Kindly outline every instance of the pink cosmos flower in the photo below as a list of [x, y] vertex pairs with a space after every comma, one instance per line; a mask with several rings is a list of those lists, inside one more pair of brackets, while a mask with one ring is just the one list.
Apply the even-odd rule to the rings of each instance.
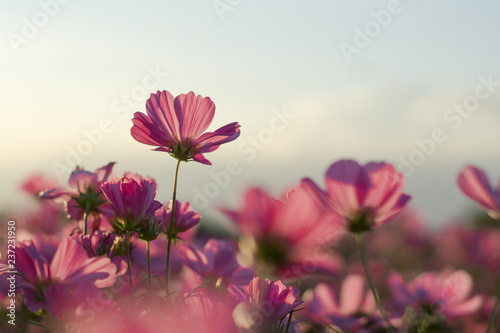
[[[198, 224], [201, 219], [201, 215], [193, 210], [189, 202], [182, 202], [176, 201], [175, 209], [175, 213], [173, 223], [173, 227], [172, 234], [174, 237], [178, 234], [186, 231], [192, 228]], [[160, 220], [164, 226], [164, 230], [167, 234], [170, 223], [171, 219], [172, 203], [172, 199], [168, 204], [157, 210], [155, 214], [156, 218]]]
[[352, 160], [341, 160], [330, 165], [325, 175], [326, 191], [321, 190], [312, 180], [306, 178], [302, 182], [324, 207], [329, 207], [343, 216], [346, 222], [346, 227], [349, 231], [357, 233], [370, 230], [388, 222], [406, 207], [411, 197], [403, 193], [404, 179], [401, 173], [395, 170], [394, 166], [381, 162], [370, 162], [363, 166]]
[[233, 312], [233, 317], [238, 327], [246, 329], [259, 329], [256, 331], [266, 331], [266, 327], [271, 327], [298, 307], [304, 301], [299, 300], [300, 290], [294, 287], [286, 287], [280, 280], [276, 281], [265, 280], [255, 276], [249, 283], [247, 292], [233, 285], [229, 287], [229, 291], [238, 299], [240, 303]]
[[139, 182], [134, 179], [126, 177], [121, 177], [102, 184], [101, 188], [105, 197], [111, 205], [115, 215], [110, 221], [115, 227], [121, 230], [135, 231], [143, 220], [153, 215], [155, 211], [161, 207], [161, 203], [155, 200], [156, 192], [156, 184], [148, 180], [143, 179]]
[[82, 235], [76, 239], [82, 246], [86, 251], [89, 258], [102, 256], [106, 256], [110, 258], [113, 264], [117, 265], [117, 275], [120, 276], [126, 273], [127, 266], [126, 259], [124, 255], [119, 255], [114, 252], [114, 247], [116, 238], [116, 234], [103, 232], [100, 230], [98, 230], [93, 233], [84, 236]]
[[48, 310], [57, 316], [64, 308], [63, 304], [69, 300], [79, 301], [73, 298], [77, 289], [77, 294], [82, 295], [95, 292], [95, 288], [104, 288], [112, 286], [116, 280], [116, 266], [106, 257], [89, 258], [79, 242], [75, 238], [64, 238], [53, 255], [51, 251], [44, 250], [44, 248], [53, 246], [42, 241], [21, 242], [16, 250], [16, 267], [21, 275], [19, 286], [25, 296], [25, 303], [30, 311], [36, 312], [43, 308]]
[[250, 268], [244, 268], [240, 266], [236, 259], [236, 251], [233, 245], [226, 241], [213, 239], [210, 239], [204, 246], [202, 251], [196, 249], [188, 246], [183, 249], [182, 256], [184, 263], [201, 277], [205, 286], [209, 289], [216, 289], [225, 292], [230, 284], [237, 285], [247, 285], [249, 281], [253, 278], [255, 272]]
[[397, 272], [392, 272], [388, 279], [388, 286], [390, 287], [394, 302], [401, 310], [403, 314], [407, 306], [411, 306], [418, 314], [422, 309], [427, 312], [431, 311], [446, 315], [447, 318], [464, 317], [471, 315], [480, 309], [483, 303], [482, 297], [478, 295], [469, 297], [472, 290], [473, 282], [471, 277], [467, 272], [460, 270], [451, 273], [447, 272], [442, 273], [432, 272], [427, 272], [418, 276], [410, 283], [406, 284], [401, 276]]
[[495, 219], [500, 220], [500, 183], [494, 190], [492, 187], [485, 172], [477, 167], [468, 165], [462, 170], [458, 176], [457, 181], [458, 186], [465, 195], [485, 208], [490, 216]]
[[132, 120], [134, 124], [131, 130], [131, 134], [138, 142], [159, 147], [154, 150], [167, 152], [175, 158], [184, 161], [193, 160], [205, 164], [211, 164], [202, 154], [216, 150], [222, 144], [235, 140], [240, 134], [240, 126], [236, 121], [220, 128], [213, 132], [204, 132], [213, 120], [215, 109], [215, 105], [210, 98], [196, 95], [192, 92], [175, 97], [168, 91], [157, 91], [156, 95], [152, 94], [146, 103], [147, 115], [136, 111]]
[[333, 325], [339, 327], [343, 330], [357, 332], [364, 328], [368, 331], [368, 327], [375, 328], [384, 323], [377, 312], [372, 293], [367, 290], [364, 277], [360, 275], [352, 274], [346, 277], [340, 289], [340, 293], [337, 295], [334, 289], [326, 283], [319, 283], [313, 290], [309, 290], [304, 294], [305, 306], [305, 317], [314, 322], [320, 324]]
[[244, 239], [239, 243], [243, 253], [250, 253], [263, 262], [278, 269], [278, 273], [283, 278], [292, 278], [311, 273], [335, 274], [340, 266], [339, 259], [326, 251], [329, 245], [340, 236], [337, 232], [341, 225], [340, 217], [336, 214], [329, 213], [317, 207], [313, 197], [301, 185], [293, 187], [284, 197], [283, 202], [273, 198], [261, 188], [251, 188], [246, 192], [243, 207], [237, 210], [220, 209], [223, 213], [236, 223], [245, 237], [251, 237], [249, 242]]
[[24, 181], [21, 185], [21, 189], [25, 192], [33, 195], [38, 197], [40, 193], [46, 190], [53, 188], [57, 185], [57, 181], [46, 177], [42, 173], [37, 173], [32, 175]]
[[111, 209], [102, 194], [101, 188], [101, 184], [107, 180], [111, 173], [114, 164], [114, 162], [98, 169], [94, 172], [86, 171], [78, 167], [71, 174], [69, 181], [70, 190], [58, 187], [45, 191], [40, 194], [41, 198], [46, 199], [51, 199], [65, 202], [69, 217], [76, 220], [82, 220], [87, 209], [94, 221], [93, 226], [93, 230], [98, 229], [101, 221], [101, 214], [108, 215], [112, 213]]

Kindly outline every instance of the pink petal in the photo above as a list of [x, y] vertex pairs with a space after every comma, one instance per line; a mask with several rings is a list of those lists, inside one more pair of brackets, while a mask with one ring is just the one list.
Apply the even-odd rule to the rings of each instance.
[[466, 299], [469, 295], [472, 289], [473, 285], [472, 277], [466, 272], [462, 270], [458, 270], [453, 273], [444, 281], [444, 285], [441, 291], [442, 299], [447, 303], [456, 303]]
[[193, 156], [192, 157], [193, 160], [201, 163], [207, 165], [212, 165], [212, 163], [208, 160], [200, 153]]
[[179, 121], [180, 135], [181, 142], [188, 138], [193, 139], [198, 138], [208, 127], [211, 123], [213, 119], [215, 111], [215, 105], [209, 97], [204, 98], [200, 95], [195, 95], [192, 91], [187, 94], [182, 94], [176, 97], [174, 101], [175, 112]]
[[157, 124], [165, 136], [172, 142], [178, 142], [180, 138], [179, 127], [179, 121], [175, 111], [173, 95], [169, 92], [164, 90], [165, 91], [159, 91], [155, 94], [151, 94], [150, 98], [146, 103], [147, 113], [150, 118], [152, 123]]
[[484, 302], [483, 296], [477, 295], [464, 302], [458, 304], [454, 304], [446, 307], [444, 310], [447, 316], [454, 317], [462, 317], [469, 316], [480, 309]]
[[172, 139], [170, 135], [168, 135], [161, 131], [157, 124], [154, 124], [148, 116], [140, 112], [136, 112], [132, 121], [134, 125], [132, 126], [131, 130], [131, 134], [133, 138], [137, 141], [148, 145], [159, 146], [170, 146]]
[[207, 132], [203, 134], [192, 143], [196, 151], [201, 153], [210, 152], [216, 150], [220, 145], [234, 140], [239, 137], [240, 133], [240, 126], [237, 122], [233, 122], [222, 127], [218, 129], [214, 132]]
[[232, 272], [231, 277], [230, 279], [232, 284], [239, 285], [248, 285], [248, 283], [252, 280], [255, 275], [253, 269], [249, 268], [242, 267], [238, 267]]
[[464, 168], [457, 178], [457, 184], [464, 194], [484, 207], [488, 209], [496, 210], [500, 209], [500, 203], [495, 200], [492, 189], [489, 183], [487, 176], [484, 171], [476, 167], [468, 165]]
[[113, 166], [117, 163], [115, 162], [110, 162], [110, 163], [96, 170], [95, 172], [97, 175], [99, 181], [103, 182], [107, 181], [107, 180], [111, 174]]
[[69, 194], [73, 194], [75, 193], [71, 190], [66, 189], [59, 187], [57, 187], [52, 189], [44, 191], [40, 193], [40, 197], [43, 199], [60, 199], [55, 201], [65, 201], [69, 200]]
[[309, 178], [305, 178], [301, 180], [301, 185], [306, 191], [310, 193], [310, 194], [324, 210], [329, 210], [331, 204], [328, 197], [328, 194], [317, 185], [314, 181]]
[[366, 193], [371, 186], [370, 180], [360, 165], [356, 161], [350, 160], [342, 160], [331, 165], [327, 171], [325, 177], [325, 181], [332, 204], [339, 213], [344, 216], [349, 217], [358, 211]]
[[79, 169], [77, 169], [71, 173], [69, 180], [69, 184], [71, 188], [76, 190], [79, 192], [86, 192], [87, 188], [96, 184], [97, 180], [97, 175], [91, 172]]
[[340, 293], [340, 313], [346, 315], [350, 315], [354, 314], [359, 311], [363, 301], [365, 294], [364, 281], [364, 277], [359, 275], [348, 275], [345, 279], [342, 285]]
[[373, 186], [368, 191], [363, 201], [363, 206], [376, 208], [378, 212], [390, 209], [396, 204], [403, 192], [404, 180], [401, 173], [397, 172], [392, 165], [387, 164], [383, 162], [376, 163], [375, 161], [370, 163], [366, 164], [364, 168], [368, 175]]

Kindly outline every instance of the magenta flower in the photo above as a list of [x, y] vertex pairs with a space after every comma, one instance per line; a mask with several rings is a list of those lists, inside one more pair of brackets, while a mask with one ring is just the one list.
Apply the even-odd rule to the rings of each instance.
[[215, 105], [210, 98], [196, 95], [192, 92], [175, 97], [168, 91], [157, 91], [156, 95], [152, 94], [146, 103], [147, 115], [136, 111], [132, 120], [134, 124], [131, 130], [131, 134], [138, 142], [159, 147], [154, 150], [167, 152], [175, 158], [184, 161], [193, 160], [205, 164], [211, 164], [202, 154], [216, 150], [222, 144], [235, 140], [240, 134], [240, 126], [236, 121], [220, 128], [213, 132], [204, 132], [212, 122], [215, 111]]
[[233, 312], [233, 316], [237, 325], [245, 329], [257, 329], [264, 332], [293, 311], [303, 302], [298, 299], [300, 293], [299, 289], [292, 287], [286, 287], [280, 280], [276, 281], [265, 280], [256, 277], [249, 283], [247, 292], [233, 285], [229, 287], [229, 291], [238, 299], [240, 303]]
[[[190, 229], [197, 225], [201, 219], [201, 215], [193, 210], [189, 202], [182, 202], [176, 201], [174, 218], [173, 225], [172, 236], [175, 237], [181, 232], [185, 232]], [[169, 201], [168, 204], [157, 210], [155, 214], [156, 218], [160, 220], [165, 228], [164, 232], [168, 233], [168, 226], [170, 225], [172, 208], [172, 201]]]
[[465, 195], [485, 208], [490, 216], [495, 219], [500, 220], [500, 184], [494, 190], [492, 187], [485, 172], [477, 167], [468, 165], [462, 170], [458, 176], [457, 181], [458, 186]]
[[346, 277], [340, 289], [340, 293], [337, 295], [334, 289], [325, 283], [318, 284], [313, 290], [307, 291], [304, 295], [306, 309], [304, 314], [306, 318], [316, 323], [337, 326], [346, 331], [355, 331], [360, 330], [364, 327], [365, 329], [378, 327], [383, 324], [382, 319], [378, 316], [374, 299], [372, 294], [367, 290], [364, 277], [352, 274]]
[[101, 218], [100, 214], [108, 215], [112, 212], [108, 204], [102, 194], [101, 188], [101, 184], [107, 180], [111, 173], [114, 163], [109, 164], [96, 170], [95, 172], [86, 171], [78, 167], [71, 174], [69, 181], [70, 190], [58, 187], [45, 191], [40, 194], [41, 198], [46, 199], [52, 199], [65, 202], [69, 218], [77, 220], [82, 220], [87, 210], [94, 219], [93, 230], [99, 229]]
[[[62, 308], [61, 304], [72, 298], [72, 294], [76, 290], [94, 294], [96, 288], [106, 288], [115, 284], [117, 267], [106, 257], [89, 258], [79, 242], [75, 238], [64, 238], [53, 255], [43, 248], [52, 246], [43, 242], [21, 242], [16, 250], [16, 267], [22, 278], [19, 285], [25, 296], [25, 303], [30, 311], [36, 312], [43, 308], [47, 309], [57, 315]], [[60, 295], [57, 297], [49, 297], [49, 295]]]
[[345, 218], [348, 231], [358, 233], [370, 230], [388, 222], [406, 207], [411, 197], [403, 193], [404, 179], [401, 173], [395, 170], [393, 166], [382, 162], [371, 162], [363, 166], [352, 160], [341, 160], [331, 165], [325, 174], [326, 191], [321, 190], [311, 179], [304, 179], [303, 183], [324, 207], [329, 207]]
[[39, 196], [41, 192], [53, 188], [57, 185], [57, 181], [46, 177], [42, 173], [37, 173], [32, 175], [24, 181], [21, 185], [21, 189], [25, 192], [33, 195], [37, 197]]
[[105, 197], [111, 205], [115, 215], [114, 218], [110, 218], [110, 223], [116, 228], [120, 230], [135, 231], [146, 218], [150, 217], [161, 207], [161, 203], [155, 200], [156, 192], [156, 184], [148, 180], [143, 179], [139, 182], [132, 178], [122, 177], [103, 183], [101, 187]]
[[185, 247], [182, 253], [182, 257], [185, 264], [202, 278], [202, 284], [209, 289], [214, 289], [221, 290], [225, 292], [230, 284], [237, 285], [247, 285], [249, 281], [253, 278], [255, 272], [250, 268], [244, 268], [240, 266], [236, 259], [236, 251], [234, 247], [226, 241], [210, 239], [205, 245], [202, 251], [196, 249], [192, 247]]
[[411, 306], [418, 315], [422, 310], [426, 313], [432, 312], [438, 314], [444, 314], [447, 318], [462, 317], [466, 317], [471, 315], [480, 309], [483, 303], [482, 297], [478, 295], [469, 298], [473, 285], [472, 277], [465, 271], [459, 270], [452, 273], [445, 273], [427, 272], [418, 276], [410, 283], [406, 284], [400, 275], [395, 272], [391, 273], [388, 280], [388, 285], [391, 289], [394, 302], [401, 310], [403, 314], [407, 306]]
[[273, 198], [263, 190], [258, 188], [251, 188], [246, 192], [243, 207], [236, 211], [225, 209], [220, 210], [234, 221], [245, 237], [240, 243], [240, 247], [245, 254], [249, 252], [262, 262], [278, 270], [279, 275], [283, 278], [291, 278], [313, 273], [317, 273], [331, 275], [337, 273], [340, 265], [339, 259], [324, 250], [341, 235], [337, 232], [341, 225], [340, 217], [318, 208], [312, 196], [300, 185], [295, 187], [284, 195], [284, 200], [280, 201]]

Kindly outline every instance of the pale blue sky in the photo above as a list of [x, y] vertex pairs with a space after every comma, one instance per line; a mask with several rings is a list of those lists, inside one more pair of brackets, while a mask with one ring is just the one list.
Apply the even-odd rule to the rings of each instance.
[[[109, 120], [111, 128], [79, 163], [92, 170], [112, 160], [118, 162], [116, 170], [121, 172], [129, 170], [155, 177], [159, 183], [159, 198], [164, 202], [170, 195], [174, 162], [168, 155], [150, 151], [150, 147], [135, 142], [129, 133], [133, 111], [144, 111], [145, 93], [165, 89], [177, 94], [193, 91], [212, 98], [217, 108], [212, 130], [232, 121], [239, 121], [242, 126], [241, 138], [206, 156], [214, 165], [209, 167], [192, 163], [181, 165], [180, 196], [182, 200], [192, 200], [198, 188], [201, 192], [212, 180], [209, 172], [218, 173], [233, 159], [241, 169], [210, 203], [214, 205], [238, 203], [246, 186], [260, 184], [277, 194], [307, 175], [320, 182], [329, 164], [341, 158], [354, 158], [362, 162], [381, 159], [399, 166], [401, 157], [407, 159], [417, 148], [415, 141], [429, 138], [434, 128], [441, 128], [447, 138], [407, 179], [407, 191], [432, 223], [442, 223], [474, 206], [461, 196], [455, 185], [455, 177], [464, 163], [473, 163], [486, 169], [496, 184], [500, 175], [500, 85], [466, 118], [443, 119], [449, 108], [473, 95], [482, 78], [500, 82], [499, 3], [495, 1], [351, 1], [265, 1], [261, 0], [181, 1], [64, 1], [4, 1], [0, 3], [0, 61], [1, 67], [0, 108], [3, 120], [2, 141], [1, 206], [21, 205], [24, 197], [14, 194], [20, 181], [31, 172], [40, 170], [55, 176], [54, 165], [65, 165], [69, 149], [75, 150], [87, 140], [83, 132], [99, 127], [100, 122]], [[266, 131], [276, 109], [296, 116], [252, 157], [252, 138]], [[348, 62], [341, 51], [342, 42], [355, 45], [356, 30], [379, 25], [380, 30]], [[388, 8], [396, 8], [385, 27], [376, 21], [373, 12], [383, 15]], [[218, 13], [214, 5], [226, 6], [227, 11]], [[29, 30], [32, 23], [37, 31]]]

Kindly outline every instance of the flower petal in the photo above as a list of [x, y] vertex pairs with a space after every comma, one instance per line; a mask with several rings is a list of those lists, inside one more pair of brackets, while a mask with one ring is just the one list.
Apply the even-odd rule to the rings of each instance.
[[188, 138], [195, 139], [199, 137], [208, 127], [211, 123], [213, 119], [215, 111], [215, 105], [209, 97], [204, 98], [200, 95], [195, 95], [192, 91], [187, 94], [182, 94], [176, 97], [174, 101], [175, 112], [179, 121], [180, 137], [181, 141], [182, 141]]

